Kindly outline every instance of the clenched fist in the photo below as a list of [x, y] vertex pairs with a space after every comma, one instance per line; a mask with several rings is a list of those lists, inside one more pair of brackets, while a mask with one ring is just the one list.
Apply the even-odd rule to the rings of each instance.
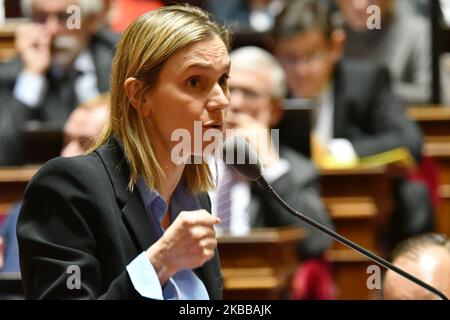
[[173, 275], [179, 271], [185, 269], [194, 269], [199, 267], [209, 260], [213, 258], [217, 243], [215, 234], [214, 225], [220, 223], [220, 219], [214, 217], [205, 210], [199, 210], [195, 211], [182, 211], [159, 240], [147, 250], [147, 255], [149, 259], [156, 271], [161, 284], [162, 285]]

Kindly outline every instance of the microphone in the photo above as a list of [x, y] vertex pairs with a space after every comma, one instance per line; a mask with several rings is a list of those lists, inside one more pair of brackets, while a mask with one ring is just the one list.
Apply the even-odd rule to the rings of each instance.
[[255, 150], [247, 142], [243, 137], [233, 137], [226, 140], [223, 147], [223, 155], [224, 163], [231, 165], [240, 173], [252, 181], [256, 181], [260, 184], [276, 199], [279, 204], [291, 214], [324, 233], [339, 242], [365, 256], [375, 262], [397, 273], [438, 296], [444, 301], [449, 299], [440, 291], [414, 276], [389, 262], [368, 250], [362, 247], [301, 213], [293, 208], [283, 200], [265, 179], [262, 174], [262, 165]]

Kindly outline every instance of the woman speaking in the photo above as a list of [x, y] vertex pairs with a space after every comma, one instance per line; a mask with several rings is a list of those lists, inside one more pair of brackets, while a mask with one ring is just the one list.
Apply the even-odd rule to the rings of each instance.
[[57, 158], [44, 165], [28, 186], [17, 226], [21, 270], [26, 299], [221, 299], [222, 286], [214, 227], [220, 221], [209, 213], [210, 203], [206, 193], [214, 185], [206, 162], [195, 164], [188, 158], [201, 156], [206, 147], [203, 143], [184, 157], [185, 162], [174, 161], [172, 150], [177, 142], [172, 140], [172, 133], [178, 129], [185, 129], [194, 137], [194, 125], [200, 123], [204, 130], [213, 128], [222, 130], [223, 119], [229, 100], [227, 81], [230, 66], [228, 53], [229, 37], [227, 31], [210, 20], [207, 14], [199, 9], [185, 6], [171, 6], [149, 12], [132, 23], [122, 36], [114, 59], [111, 87], [111, 112], [109, 124], [94, 148], [87, 155], [71, 158]]

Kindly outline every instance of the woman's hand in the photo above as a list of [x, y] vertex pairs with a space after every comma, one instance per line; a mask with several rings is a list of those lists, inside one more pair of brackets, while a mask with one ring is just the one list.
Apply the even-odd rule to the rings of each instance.
[[213, 258], [217, 246], [217, 242], [215, 234], [214, 225], [220, 223], [220, 219], [213, 217], [210, 213], [205, 210], [198, 210], [196, 211], [182, 211], [158, 241], [147, 250], [147, 255], [158, 275], [161, 285], [164, 285], [172, 275], [183, 269], [194, 269], [199, 267], [209, 260]]

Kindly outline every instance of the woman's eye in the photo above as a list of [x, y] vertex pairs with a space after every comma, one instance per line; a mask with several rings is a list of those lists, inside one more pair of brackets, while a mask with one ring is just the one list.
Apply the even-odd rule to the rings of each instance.
[[197, 77], [193, 77], [188, 79], [188, 85], [193, 88], [196, 88], [200, 86], [200, 79]]

